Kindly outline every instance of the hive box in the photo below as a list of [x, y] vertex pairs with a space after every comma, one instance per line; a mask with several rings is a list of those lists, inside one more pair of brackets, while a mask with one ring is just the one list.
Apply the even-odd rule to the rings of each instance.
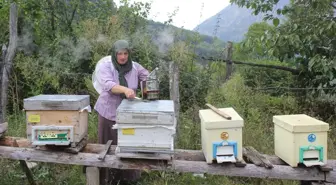
[[74, 148], [81, 140], [87, 136], [88, 126], [88, 113], [90, 110], [90, 104], [89, 95], [40, 95], [24, 99], [24, 107], [26, 114], [26, 133], [28, 138], [32, 143], [32, 145], [69, 145]]
[[297, 114], [293, 115], [279, 115], [273, 116], [274, 128], [274, 140], [275, 154], [289, 165], [296, 168], [299, 164], [303, 164], [308, 167], [318, 165], [323, 165], [327, 160], [327, 135], [329, 128], [329, 124], [303, 114]]
[[231, 116], [231, 120], [226, 119], [216, 113], [210, 109], [199, 110], [199, 114], [201, 121], [202, 150], [208, 164], [216, 161], [217, 163], [230, 162], [237, 162], [243, 160], [242, 155], [242, 129], [244, 125], [244, 121], [234, 109], [230, 107], [231, 108], [220, 108], [219, 110]]
[[118, 130], [118, 149], [125, 151], [127, 150], [132, 151], [145, 151], [149, 152], [151, 151], [163, 152], [174, 151], [174, 138], [176, 127], [176, 119], [174, 109], [174, 104], [172, 100], [157, 100], [153, 101], [131, 100], [124, 99], [116, 111], [116, 124], [113, 128]]

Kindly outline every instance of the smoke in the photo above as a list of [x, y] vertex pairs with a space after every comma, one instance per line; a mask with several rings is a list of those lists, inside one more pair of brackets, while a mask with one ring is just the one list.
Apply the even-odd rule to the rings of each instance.
[[17, 40], [17, 48], [19, 51], [23, 51], [26, 55], [32, 55], [38, 48], [36, 44], [34, 43], [33, 39], [33, 32], [31, 27], [24, 26], [22, 30], [22, 34], [20, 35], [19, 36]]
[[168, 51], [170, 47], [174, 42], [174, 37], [173, 30], [168, 28], [166, 28], [161, 31], [161, 32], [158, 33], [157, 38], [155, 38], [154, 37], [153, 42], [158, 48], [160, 53], [164, 54], [165, 56]]
[[96, 40], [98, 42], [107, 42], [105, 41], [109, 39], [105, 36], [106, 35], [101, 34], [99, 34]]
[[[73, 55], [75, 59], [75, 61], [78, 61], [83, 59], [85, 60], [89, 60], [91, 57], [90, 50], [91, 52], [92, 47], [90, 43], [87, 39], [83, 38], [80, 38], [78, 42], [75, 47], [71, 49], [73, 49]], [[99, 36], [98, 40], [100, 38]]]

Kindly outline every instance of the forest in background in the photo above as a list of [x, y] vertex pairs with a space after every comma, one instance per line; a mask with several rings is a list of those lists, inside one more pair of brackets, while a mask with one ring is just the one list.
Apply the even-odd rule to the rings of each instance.
[[[264, 65], [269, 67], [259, 67], [251, 65], [233, 64], [233, 72], [229, 79], [225, 81], [226, 71], [224, 48], [227, 44], [216, 38], [211, 38], [197, 33], [176, 28], [170, 25], [174, 15], [163, 24], [155, 23], [146, 20], [150, 9], [150, 4], [140, 3], [130, 3], [126, 1], [118, 8], [109, 0], [57, 0], [40, 1], [30, 0], [15, 0], [18, 7], [18, 33], [17, 48], [9, 78], [8, 103], [5, 109], [9, 126], [8, 135], [25, 137], [25, 117], [22, 108], [24, 98], [40, 94], [89, 94], [92, 107], [98, 97], [91, 83], [91, 75], [98, 60], [104, 56], [109, 55], [112, 43], [119, 39], [129, 39], [133, 48], [132, 58], [150, 70], [158, 66], [163, 68], [163, 77], [160, 85], [162, 99], [169, 99], [169, 89], [168, 72], [163, 61], [174, 61], [180, 68], [180, 113], [178, 142], [175, 148], [200, 149], [201, 145], [200, 128], [198, 110], [205, 108], [205, 103], [210, 103], [217, 107], [233, 107], [244, 118], [245, 124], [243, 134], [244, 145], [251, 145], [261, 152], [273, 155], [273, 129], [272, 116], [279, 114], [304, 113], [329, 123], [332, 131], [336, 126], [336, 50], [336, 34], [335, 0], [318, 0], [294, 1], [283, 9], [279, 9], [276, 13], [285, 15], [286, 20], [280, 20], [266, 15], [264, 19], [271, 20], [272, 24], [264, 22], [252, 24], [241, 43], [234, 43], [232, 60]], [[191, 174], [178, 174], [163, 172], [145, 172], [138, 184], [297, 184], [293, 181], [286, 181], [210, 176], [204, 178], [196, 177]], [[85, 177], [80, 166], [61, 165], [40, 163], [33, 171], [34, 177], [40, 184], [85, 184]], [[0, 184], [15, 184], [28, 183], [17, 161], [0, 159], [1, 166], [7, 167], [0, 169]], [[0, 44], [8, 45], [10, 33], [8, 26], [11, 1], [4, 0], [0, 4]], [[255, 13], [264, 12], [271, 9], [277, 1], [246, 0], [230, 0], [235, 4], [253, 9]], [[89, 134], [90, 142], [97, 142], [97, 116], [93, 111], [90, 115]], [[336, 132], [329, 132], [328, 158], [336, 158]]]

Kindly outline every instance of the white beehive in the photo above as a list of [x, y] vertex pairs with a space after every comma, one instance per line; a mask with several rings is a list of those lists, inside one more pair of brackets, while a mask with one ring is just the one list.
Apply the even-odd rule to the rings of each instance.
[[87, 137], [88, 127], [88, 113], [90, 110], [90, 104], [89, 95], [39, 95], [25, 99], [24, 100], [24, 109], [26, 113], [26, 133], [28, 138], [32, 143], [32, 145], [70, 145], [74, 147], [83, 139]]
[[219, 110], [224, 112], [232, 118], [231, 120], [226, 119], [219, 115], [215, 112], [210, 109], [200, 110], [199, 114], [201, 121], [202, 150], [205, 156], [207, 163], [213, 163], [214, 160], [218, 163], [227, 162], [235, 162], [243, 160], [242, 155], [242, 129], [244, 125], [244, 121], [233, 108], [219, 108]]
[[283, 160], [288, 164], [293, 167], [297, 167], [299, 164], [303, 164], [308, 167], [318, 165], [324, 165], [327, 160], [327, 136], [329, 128], [329, 124], [326, 123], [311, 117], [304, 114], [296, 114], [294, 115], [277, 115], [273, 117], [274, 127], [274, 139], [275, 155], [276, 155]]
[[117, 145], [120, 150], [153, 151], [174, 151], [174, 138], [176, 127], [176, 119], [174, 109], [174, 104], [172, 100], [157, 100], [153, 101], [131, 100], [124, 99], [121, 104], [117, 109], [116, 118], [116, 124], [113, 128], [118, 130], [118, 140]]

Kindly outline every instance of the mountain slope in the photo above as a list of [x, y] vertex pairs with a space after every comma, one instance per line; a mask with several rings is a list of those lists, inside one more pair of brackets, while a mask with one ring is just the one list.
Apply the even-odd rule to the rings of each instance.
[[[252, 14], [252, 10], [247, 8], [239, 7], [234, 4], [227, 6], [221, 11], [203, 22], [194, 29], [193, 30], [198, 32], [204, 34], [211, 36], [216, 36], [224, 41], [228, 41], [239, 42], [244, 38], [244, 34], [248, 31], [249, 26], [254, 23], [262, 21], [263, 17], [263, 13], [256, 16]], [[289, 4], [289, 0], [280, 0], [276, 7], [275, 7], [273, 12], [276, 12], [276, 9], [282, 7], [287, 4]]]

